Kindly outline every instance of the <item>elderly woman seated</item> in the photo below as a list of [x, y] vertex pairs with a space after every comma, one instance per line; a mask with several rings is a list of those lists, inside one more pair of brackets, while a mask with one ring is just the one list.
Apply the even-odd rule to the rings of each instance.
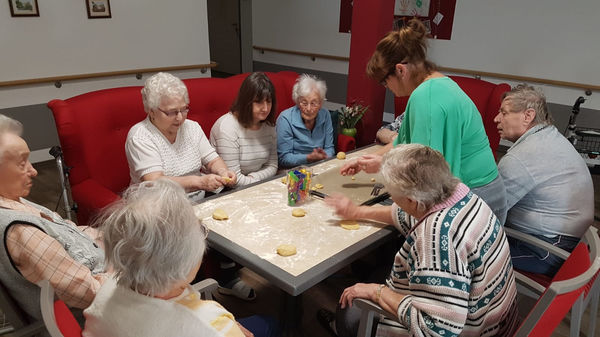
[[94, 240], [96, 234], [94, 230], [87, 227], [79, 227], [47, 208], [24, 199], [30, 192], [34, 177], [38, 174], [29, 161], [30, 152], [25, 140], [20, 137], [23, 128], [22, 123], [0, 114], [0, 238], [3, 243], [0, 252], [0, 281], [7, 289], [23, 311], [30, 317], [41, 320], [41, 312], [39, 302], [39, 287], [35, 284], [42, 280], [48, 280], [59, 298], [72, 307], [82, 309], [88, 307], [105, 277], [104, 271], [104, 252]]
[[[225, 185], [234, 186], [237, 181], [236, 174], [230, 170], [209, 142], [201, 127], [197, 122], [186, 119], [189, 109], [189, 98], [187, 88], [180, 79], [170, 74], [160, 72], [148, 78], [142, 91], [142, 98], [147, 118], [133, 126], [128, 134], [125, 146], [126, 154], [130, 170], [131, 182], [150, 181], [163, 177], [175, 181], [187, 191], [190, 199], [196, 201], [203, 198], [205, 191], [220, 191]], [[221, 255], [217, 255], [221, 267], [218, 281], [223, 286], [218, 289], [223, 293], [234, 295], [245, 300], [253, 300], [256, 296], [254, 290], [248, 286], [238, 277], [236, 265], [232, 261]]]
[[[100, 226], [106, 251], [107, 264], [114, 270], [115, 276], [104, 283], [90, 307], [83, 312], [86, 320], [83, 336], [162, 336], [238, 336], [251, 335], [229, 312], [216, 302], [204, 300], [189, 284], [199, 269], [206, 246], [205, 239], [207, 231], [196, 217], [194, 211], [183, 190], [179, 185], [166, 179], [161, 179], [130, 186], [121, 199], [104, 210], [96, 221]], [[273, 328], [267, 320], [253, 315], [251, 324], [258, 325], [263, 331], [252, 331], [258, 336], [270, 336], [264, 332]]]
[[276, 124], [277, 134], [277, 148], [279, 160], [279, 166], [286, 168], [318, 161], [333, 156], [334, 152], [333, 128], [329, 111], [322, 108], [327, 89], [325, 82], [307, 74], [303, 74], [298, 79], [293, 88], [292, 98], [297, 105], [281, 112]]
[[[394, 202], [392, 206], [372, 207], [355, 205], [347, 197], [335, 196], [325, 200], [344, 219], [370, 219], [385, 223], [393, 223], [405, 240], [397, 253], [390, 275], [383, 284], [369, 284], [359, 283], [344, 290], [339, 301], [336, 326], [340, 336], [355, 336], [361, 312], [351, 305], [354, 298], [362, 298], [371, 300], [398, 317], [398, 322], [386, 322], [377, 326], [377, 335], [437, 335], [500, 336], [509, 335], [516, 324], [516, 288], [507, 240], [502, 227], [487, 204], [451, 174], [447, 163], [439, 152], [423, 145], [400, 145], [384, 156], [382, 167], [384, 182]], [[320, 317], [334, 317], [321, 311]]]

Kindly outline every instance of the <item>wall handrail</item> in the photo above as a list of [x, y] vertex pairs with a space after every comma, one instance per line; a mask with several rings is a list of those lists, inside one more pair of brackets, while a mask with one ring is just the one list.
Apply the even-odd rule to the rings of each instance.
[[[587, 91], [600, 91], [600, 85], [595, 85], [572, 82], [547, 79], [525, 76], [499, 73], [465, 69], [438, 66], [438, 70], [449, 72], [471, 75], [475, 77], [490, 77], [515, 81], [520, 82], [532, 82], [557, 86], [583, 89]], [[317, 58], [345, 61], [349, 61], [349, 57], [344, 57], [331, 55], [311, 53], [265, 47], [257, 46], [253, 46], [253, 49], [257, 50], [263, 53], [267, 51], [311, 57], [313, 61]]]
[[125, 70], [93, 73], [58, 76], [57, 76], [19, 80], [13, 80], [0, 82], [0, 87], [16, 86], [54, 82], [56, 87], [60, 87], [60, 82], [71, 80], [86, 79], [117, 76], [128, 75], [134, 74], [137, 76], [144, 73], [154, 73], [164, 71], [174, 71], [183, 70], [200, 69], [204, 72], [206, 69], [215, 68], [218, 64], [212, 61], [208, 64], [185, 65], [179, 66], [174, 66], [150, 68], [146, 68]]

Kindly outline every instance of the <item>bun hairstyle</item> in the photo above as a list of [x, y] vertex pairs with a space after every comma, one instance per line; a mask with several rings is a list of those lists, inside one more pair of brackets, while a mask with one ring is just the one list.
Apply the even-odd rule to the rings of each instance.
[[389, 75], [395, 72], [395, 66], [399, 63], [405, 63], [420, 67], [422, 64], [423, 70], [415, 72], [414, 76], [423, 78], [432, 72], [436, 70], [436, 65], [426, 59], [427, 49], [427, 30], [423, 23], [417, 18], [413, 18], [406, 23], [402, 28], [390, 32], [378, 42], [375, 51], [368, 62], [366, 71], [368, 76], [377, 82], [381, 82]]

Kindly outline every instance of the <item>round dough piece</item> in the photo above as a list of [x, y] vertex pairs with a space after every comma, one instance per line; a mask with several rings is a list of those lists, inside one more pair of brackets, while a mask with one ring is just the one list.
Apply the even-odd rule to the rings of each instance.
[[301, 217], [305, 216], [306, 212], [305, 210], [300, 208], [297, 208], [292, 210], [292, 215], [295, 217]]
[[377, 180], [375, 178], [371, 178], [371, 182], [375, 182]]
[[279, 254], [281, 256], [288, 256], [295, 255], [297, 252], [296, 248], [294, 245], [288, 244], [282, 244], [277, 247], [277, 254]]
[[338, 152], [336, 156], [337, 158], [338, 159], [343, 160], [347, 157], [346, 156], [345, 152]]
[[228, 218], [228, 214], [222, 209], [215, 209], [212, 215], [213, 219], [218, 220], [227, 220]]
[[361, 227], [360, 226], [356, 221], [352, 220], [344, 220], [340, 221], [340, 226], [345, 229], [348, 230], [357, 230]]
[[324, 186], [322, 184], [318, 183], [313, 186], [317, 189], [322, 189]]
[[352, 176], [351, 179], [354, 180], [356, 179], [355, 176]]

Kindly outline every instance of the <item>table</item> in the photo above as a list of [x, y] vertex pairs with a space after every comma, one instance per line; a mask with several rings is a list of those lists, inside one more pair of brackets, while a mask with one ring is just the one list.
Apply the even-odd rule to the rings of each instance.
[[[251, 269], [290, 295], [287, 300], [292, 304], [286, 306], [289, 314], [285, 321], [297, 319], [293, 308], [300, 302], [299, 295], [345, 266], [394, 237], [394, 229], [386, 224], [371, 222], [359, 222], [361, 228], [357, 230], [345, 230], [339, 226], [339, 218], [318, 198], [299, 206], [308, 212], [305, 217], [297, 218], [291, 215], [292, 207], [287, 206], [286, 187], [279, 176], [270, 180], [251, 185], [245, 188], [209, 198], [194, 207], [196, 214], [210, 229], [208, 240], [210, 246], [242, 265]], [[311, 167], [315, 175], [340, 166], [346, 162], [334, 158]], [[289, 257], [277, 256], [276, 247], [282, 243], [293, 244], [297, 247], [297, 254]], [[225, 210], [229, 216], [228, 220], [217, 221], [212, 218], [212, 212], [218, 208]], [[373, 152], [375, 148], [369, 147], [347, 155], [346, 161], [364, 154]]]

